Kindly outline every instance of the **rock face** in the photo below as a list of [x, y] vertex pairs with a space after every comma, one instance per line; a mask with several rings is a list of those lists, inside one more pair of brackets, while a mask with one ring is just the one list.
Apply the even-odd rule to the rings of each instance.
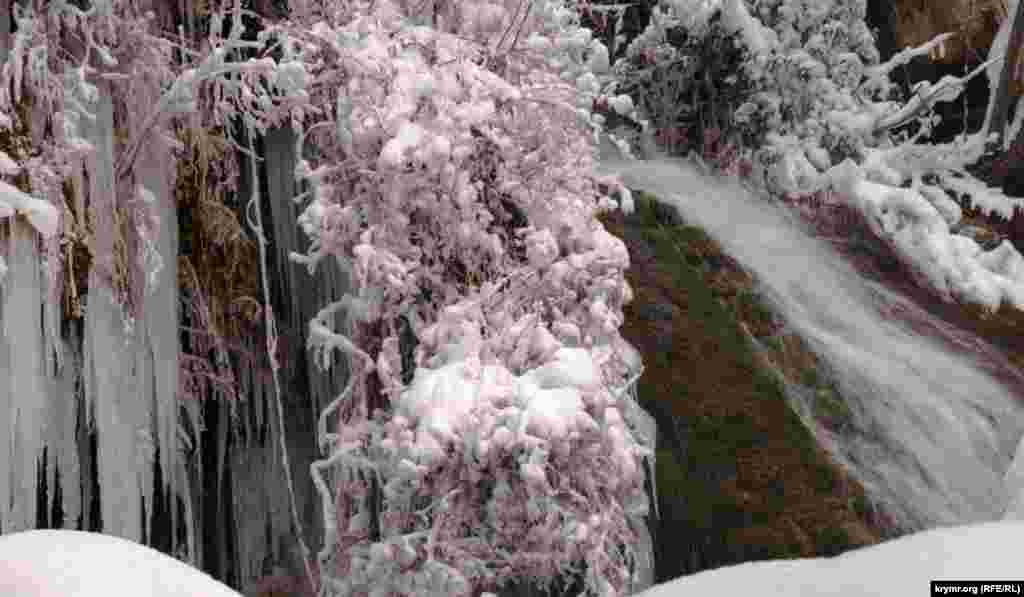
[[[636, 213], [626, 217], [619, 211], [603, 217], [606, 228], [625, 241], [633, 261], [627, 275], [636, 297], [626, 310], [623, 335], [642, 353], [646, 369], [639, 388], [639, 403], [658, 420], [656, 475], [659, 519], [652, 527], [657, 583], [714, 567], [757, 559], [830, 555], [879, 541], [880, 532], [861, 489], [830, 461], [789, 405], [775, 376], [762, 365], [769, 363], [813, 378], [809, 353], [802, 354], [754, 298], [751, 279], [698, 230], [684, 226], [645, 195], [639, 194]], [[778, 346], [753, 353], [754, 337], [784, 339], [761, 343]]]

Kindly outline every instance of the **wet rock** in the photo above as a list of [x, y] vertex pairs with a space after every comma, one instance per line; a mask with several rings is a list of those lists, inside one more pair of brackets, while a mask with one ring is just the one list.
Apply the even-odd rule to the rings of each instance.
[[1024, 197], [1024, 167], [1018, 166], [1010, 170], [1003, 182], [1003, 190], [1004, 194], [1010, 197]]

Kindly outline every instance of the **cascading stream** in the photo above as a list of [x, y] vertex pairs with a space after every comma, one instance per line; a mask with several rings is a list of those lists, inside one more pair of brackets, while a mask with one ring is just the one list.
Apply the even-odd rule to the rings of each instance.
[[[702, 227], [758, 279], [763, 296], [819, 357], [852, 413], [852, 431], [832, 438], [818, 431], [818, 440], [863, 483], [870, 496], [891, 514], [902, 530], [1000, 519], [1015, 496], [1004, 480], [1024, 429], [1024, 403], [980, 367], [971, 353], [954, 351], [946, 344], [912, 329], [906, 322], [890, 315], [892, 304], [907, 299], [863, 277], [824, 242], [809, 236], [785, 210], [731, 181], [703, 175], [694, 165], [674, 160], [624, 161], [609, 150], [602, 158], [603, 168], [619, 174], [630, 188], [649, 192], [677, 208], [686, 222]], [[806, 414], [808, 397], [790, 388], [795, 405]], [[931, 329], [943, 329], [945, 322], [935, 321]], [[914, 317], [934, 317], [921, 311]]]

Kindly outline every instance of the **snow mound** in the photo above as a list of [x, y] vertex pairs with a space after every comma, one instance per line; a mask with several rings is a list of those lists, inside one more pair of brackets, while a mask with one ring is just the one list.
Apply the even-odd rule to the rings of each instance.
[[1024, 522], [997, 522], [935, 529], [907, 536], [875, 546], [854, 550], [833, 558], [823, 558], [753, 562], [719, 568], [680, 578], [639, 593], [637, 597], [686, 597], [696, 595], [784, 595], [788, 597], [820, 596], [863, 597], [898, 597], [928, 594], [931, 580], [991, 580], [1020, 578], [1020, 558], [1017, 546], [1024, 530]]
[[242, 597], [238, 593], [193, 567], [151, 548], [115, 536], [68, 530], [35, 530], [0, 536], [0, 595], [19, 597], [107, 597], [111, 595], [130, 595], [134, 597]]

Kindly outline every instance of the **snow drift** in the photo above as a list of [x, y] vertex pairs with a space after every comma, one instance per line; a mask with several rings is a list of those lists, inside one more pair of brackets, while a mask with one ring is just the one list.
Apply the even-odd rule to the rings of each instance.
[[853, 597], [898, 597], [928, 594], [931, 580], [1012, 580], [1020, 577], [1020, 558], [1016, 547], [1024, 530], [1024, 522], [1000, 522], [935, 529], [907, 536], [875, 546], [851, 551], [836, 557], [752, 562], [710, 570], [665, 583], [638, 594], [638, 597], [683, 597], [695, 595], [784, 595], [788, 597], [832, 596]]
[[36, 530], [0, 536], [0, 595], [12, 597], [106, 597], [110, 595], [131, 595], [135, 597], [241, 597], [238, 593], [193, 567], [153, 549], [121, 538], [103, 534], [62, 530]]

